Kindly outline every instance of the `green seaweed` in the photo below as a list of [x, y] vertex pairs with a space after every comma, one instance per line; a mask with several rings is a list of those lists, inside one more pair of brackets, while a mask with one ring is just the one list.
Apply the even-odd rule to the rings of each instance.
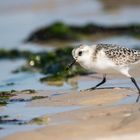
[[124, 25], [114, 26], [108, 26], [98, 25], [91, 23], [89, 23], [85, 25], [68, 25], [61, 22], [57, 22], [53, 24], [49, 26], [48, 26], [38, 29], [29, 35], [29, 37], [25, 40], [28, 42], [47, 42], [51, 40], [69, 41], [73, 41], [82, 39], [84, 37], [83, 35], [89, 36], [90, 35], [96, 35], [96, 33], [101, 33], [102, 35], [107, 33], [111, 35], [114, 34], [118, 35], [116, 34], [130, 35], [139, 37], [140, 35], [140, 25], [138, 24], [129, 25], [123, 26]]
[[[28, 65], [29, 63], [30, 67], [36, 68], [38, 70], [42, 73], [47, 74], [47, 77], [45, 78], [41, 78], [41, 80], [42, 82], [48, 80], [46, 81], [51, 81], [67, 79], [68, 78], [74, 76], [78, 74], [86, 74], [86, 73], [82, 68], [77, 65], [68, 71], [65, 71], [65, 69], [69, 62], [73, 59], [71, 53], [71, 52], [73, 48], [69, 47], [65, 48], [57, 49], [53, 52], [43, 53], [39, 55], [39, 54], [34, 55], [34, 57], [31, 57], [28, 61]], [[36, 59], [36, 57], [39, 57], [39, 59]]]
[[38, 117], [34, 118], [27, 123], [28, 124], [35, 124], [39, 125], [48, 124], [48, 122], [49, 118], [47, 117]]
[[12, 119], [7, 115], [2, 115], [4, 116], [0, 116], [0, 124], [9, 124], [20, 125], [27, 124], [27, 122], [25, 121], [20, 120], [16, 119]]
[[12, 91], [0, 91], [0, 106], [3, 106], [7, 104], [9, 100], [10, 97], [15, 96], [15, 93], [14, 95]]
[[14, 49], [12, 50], [0, 49], [0, 59], [6, 58], [7, 59], [23, 58], [27, 58], [31, 55], [33, 54], [29, 51], [21, 51]]
[[0, 106], [4, 106], [7, 105], [7, 101], [4, 99], [0, 99]]
[[48, 96], [34, 96], [31, 98], [31, 102], [33, 100], [41, 99], [48, 98]]
[[54, 75], [46, 76], [40, 79], [41, 82], [46, 83], [49, 85], [60, 86], [61, 86], [65, 83], [63, 82], [67, 79], [63, 76], [65, 75], [55, 74]]
[[[46, 98], [48, 98], [48, 96], [34, 96], [29, 99], [19, 98], [13, 99], [15, 98], [9, 99], [12, 97], [16, 95], [16, 94], [13, 93], [17, 92], [19, 91], [12, 90], [10, 91], [0, 91], [0, 106], [3, 106], [9, 104], [7, 103], [16, 102], [28, 102], [34, 100]], [[32, 94], [36, 93], [36, 91], [31, 89], [26, 89], [28, 90], [23, 90], [19, 92], [21, 93]]]
[[35, 41], [50, 40], [55, 40], [53, 39], [58, 40], [78, 40], [78, 38], [79, 38], [77, 33], [72, 30], [71, 30], [69, 26], [61, 22], [57, 22], [53, 24], [48, 27], [43, 28], [38, 30], [36, 34], [36, 31], [30, 35], [30, 37], [25, 41]]
[[[13, 54], [9, 56], [11, 56], [16, 59], [17, 58], [21, 57], [27, 60], [27, 63], [21, 67], [13, 71], [13, 73], [23, 72], [28, 71], [33, 71], [31, 72], [37, 71], [46, 75], [47, 75], [47, 77], [43, 79], [42, 77], [41, 82], [48, 81], [59, 81], [57, 80], [65, 81], [70, 77], [72, 77], [79, 74], [84, 74], [88, 73], [86, 72], [78, 65], [76, 65], [69, 70], [70, 71], [65, 71], [66, 66], [73, 60], [71, 53], [73, 48], [71, 47], [66, 47], [64, 48], [54, 50], [56, 51], [50, 52], [45, 52], [33, 53], [29, 52], [17, 51], [19, 53], [15, 53], [16, 55], [14, 56]], [[12, 58], [8, 56], [8, 55], [14, 51], [10, 50], [9, 51], [5, 50], [5, 55], [1, 56], [1, 58]], [[9, 86], [15, 84], [13, 83], [8, 83]], [[2, 50], [3, 53], [4, 51], [4, 50]], [[1, 49], [0, 51], [1, 52]]]
[[[1, 51], [4, 52], [5, 55], [1, 55], [1, 58], [12, 58], [8, 56], [11, 56], [16, 59], [18, 58], [22, 58], [26, 59], [27, 63], [21, 67], [13, 71], [13, 73], [23, 72], [28, 71], [36, 72], [37, 71], [45, 75], [47, 75], [42, 78], [39, 80], [42, 82], [53, 82], [49, 84], [51, 84], [55, 81], [62, 81], [56, 84], [61, 85], [65, 80], [66, 82], [68, 78], [73, 77], [77, 75], [81, 75], [89, 73], [87, 72], [82, 68], [78, 65], [74, 65], [72, 68], [67, 71], [65, 70], [67, 66], [73, 59], [71, 54], [73, 47], [66, 47], [64, 48], [59, 48], [52, 52], [42, 52], [34, 53], [22, 51], [16, 51], [15, 56], [12, 54], [10, 54], [14, 52], [12, 50], [6, 51], [8, 50], [1, 50], [0, 51], [1, 54]], [[15, 83], [9, 83], [6, 85], [10, 86], [14, 84]], [[31, 90], [25, 92], [33, 93], [36, 91], [29, 91]]]

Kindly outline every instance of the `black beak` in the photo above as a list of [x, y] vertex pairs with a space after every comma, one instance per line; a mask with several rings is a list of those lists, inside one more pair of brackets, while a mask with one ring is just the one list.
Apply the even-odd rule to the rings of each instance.
[[66, 70], [70, 70], [68, 69], [71, 68], [76, 62], [75, 58], [66, 68]]

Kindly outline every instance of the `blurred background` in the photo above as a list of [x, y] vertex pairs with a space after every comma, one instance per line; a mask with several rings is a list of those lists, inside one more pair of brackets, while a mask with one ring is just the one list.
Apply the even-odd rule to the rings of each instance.
[[78, 24], [94, 23], [102, 25], [110, 26], [111, 25], [125, 25], [129, 24], [138, 23], [140, 22], [140, 14], [139, 16], [140, 8], [140, 4], [139, 0], [126, 0], [122, 1], [108, 0], [86, 0], [88, 1], [82, 0], [52, 0], [54, 1], [48, 0], [17, 0], [9, 1], [11, 0], [0, 1], [0, 27], [1, 35], [0, 33], [1, 43], [1, 47], [12, 47], [19, 46], [23, 40], [25, 38], [34, 30], [37, 28], [48, 25], [56, 21], [62, 21], [69, 24]]
[[[37, 71], [31, 72], [27, 71], [14, 73], [13, 71], [15, 71], [27, 63], [26, 57], [19, 57], [15, 59], [8, 58], [8, 51], [13, 50], [25, 51], [29, 51], [33, 53], [46, 52], [51, 52], [58, 48], [64, 48], [68, 46], [74, 47], [82, 43], [92, 44], [95, 43], [109, 43], [118, 44], [126, 46], [130, 48], [139, 48], [140, 44], [139, 28], [140, 24], [140, 0], [124, 0], [122, 1], [110, 0], [48, 0], [5, 0], [0, 2], [0, 49], [6, 51], [7, 55], [3, 57], [3, 55], [1, 56], [0, 63], [1, 67], [0, 72], [0, 90], [20, 90], [29, 88], [34, 89], [49, 89], [53, 90], [62, 89], [71, 89], [72, 85], [65, 82], [63, 84], [59, 83], [59, 86], [46, 84], [42, 84], [39, 79], [43, 77], [44, 73]], [[38, 36], [38, 31], [46, 28], [52, 25], [57, 22], [59, 22], [57, 26], [63, 29], [66, 23], [66, 27], [65, 30], [69, 30], [69, 26], [84, 27], [87, 25], [91, 24], [95, 25], [95, 31], [91, 32], [90, 35], [85, 34], [79, 39], [71, 39], [67, 41], [65, 38], [60, 39], [50, 35], [49, 42], [44, 36], [48, 36], [48, 32], [41, 32]], [[78, 83], [78, 87], [86, 87], [86, 84]], [[34, 65], [35, 61], [28, 61], [30, 65]], [[100, 28], [96, 32], [96, 27]], [[48, 71], [54, 70], [53, 68]], [[42, 40], [43, 36], [44, 37], [43, 42]], [[39, 63], [45, 63], [44, 61]], [[16, 53], [12, 55], [17, 55]]]

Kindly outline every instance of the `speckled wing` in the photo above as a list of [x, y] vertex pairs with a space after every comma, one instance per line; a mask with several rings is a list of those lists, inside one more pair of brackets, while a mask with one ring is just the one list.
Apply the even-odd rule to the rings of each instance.
[[137, 63], [139, 60], [140, 62], [140, 51], [136, 50], [123, 47], [118, 45], [106, 44], [98, 44], [97, 47], [99, 50], [103, 49], [107, 57], [111, 59], [116, 65], [127, 65]]

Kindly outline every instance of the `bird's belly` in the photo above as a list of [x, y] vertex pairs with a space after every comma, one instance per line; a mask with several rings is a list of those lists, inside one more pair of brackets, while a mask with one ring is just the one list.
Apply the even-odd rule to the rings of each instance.
[[111, 67], [92, 67], [91, 70], [98, 73], [113, 74], [117, 74], [118, 72], [118, 71]]
[[92, 63], [94, 64], [86, 65], [81, 65], [82, 67], [91, 72], [103, 73], [107, 74], [111, 74], [118, 73], [118, 71], [116, 71], [113, 67], [105, 65], [104, 63], [104, 65], [100, 65], [95, 63], [96, 64]]

